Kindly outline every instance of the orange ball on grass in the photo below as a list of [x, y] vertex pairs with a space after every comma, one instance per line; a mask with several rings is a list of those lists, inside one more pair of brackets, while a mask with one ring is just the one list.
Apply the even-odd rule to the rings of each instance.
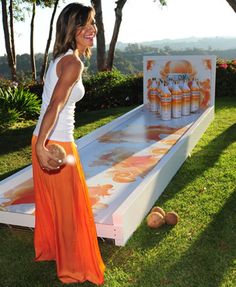
[[158, 212], [151, 212], [147, 217], [147, 225], [151, 228], [158, 228], [164, 224], [165, 223], [165, 219], [164, 219], [163, 215]]

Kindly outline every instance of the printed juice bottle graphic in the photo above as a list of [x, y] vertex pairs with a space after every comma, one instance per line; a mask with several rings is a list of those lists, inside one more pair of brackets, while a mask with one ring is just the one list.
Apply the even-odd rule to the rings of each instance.
[[152, 82], [149, 89], [149, 95], [150, 107], [150, 111], [155, 112], [159, 111], [158, 110], [158, 87], [157, 83], [156, 78], [152, 78]]
[[171, 78], [168, 82], [168, 88], [171, 93], [172, 93], [173, 88], [174, 84], [174, 82]]
[[162, 86], [162, 81], [160, 80], [158, 81], [157, 96], [157, 103], [158, 101], [157, 110], [158, 108], [157, 113], [160, 114], [161, 112], [161, 100]]
[[200, 89], [196, 80], [194, 79], [192, 83], [191, 90], [191, 112], [194, 113], [198, 112], [200, 104]]
[[185, 80], [183, 84], [182, 91], [182, 115], [187, 116], [185, 115], [190, 115], [190, 107], [191, 101], [190, 103], [191, 98], [190, 89], [186, 80]]
[[179, 82], [179, 87], [182, 91], [184, 84], [184, 80], [181, 79]]
[[172, 117], [175, 118], [180, 118], [182, 113], [182, 92], [178, 85], [179, 84], [175, 81], [173, 86], [172, 93]]
[[166, 84], [164, 84], [164, 85], [161, 96], [161, 119], [164, 120], [170, 120], [171, 118], [171, 94]]

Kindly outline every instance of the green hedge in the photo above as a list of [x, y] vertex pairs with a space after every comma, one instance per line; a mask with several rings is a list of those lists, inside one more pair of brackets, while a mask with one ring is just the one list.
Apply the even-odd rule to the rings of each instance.
[[77, 109], [85, 111], [90, 110], [105, 109], [113, 107], [122, 106], [141, 104], [142, 103], [143, 85], [143, 79], [142, 75], [129, 76], [121, 74], [119, 71], [113, 71], [111, 72], [100, 72], [92, 76], [88, 79], [84, 80], [84, 84], [86, 92], [85, 96], [77, 105]]
[[216, 97], [221, 97], [232, 96], [236, 97], [236, 60], [227, 61], [220, 59], [217, 60], [216, 71]]

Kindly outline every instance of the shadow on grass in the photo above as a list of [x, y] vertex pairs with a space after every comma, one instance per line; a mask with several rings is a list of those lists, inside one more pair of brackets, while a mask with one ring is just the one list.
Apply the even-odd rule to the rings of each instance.
[[15, 129], [13, 130], [8, 130], [2, 133], [1, 132], [0, 139], [1, 137], [0, 144], [0, 155], [7, 154], [11, 152], [17, 151], [22, 149], [31, 144], [31, 139], [32, 135], [35, 125], [33, 125], [28, 127]]
[[225, 274], [233, 265], [236, 257], [236, 236], [235, 232], [232, 228], [236, 223], [236, 215], [235, 211], [236, 201], [236, 189], [234, 191], [218, 214], [216, 214], [212, 221], [195, 242], [192, 244], [184, 255], [168, 269], [164, 271], [160, 270], [162, 272], [161, 279], [157, 270], [157, 264], [161, 264], [154, 261], [152, 264], [142, 269], [142, 273], [139, 273], [132, 287], [136, 287], [145, 286], [145, 279], [149, 277], [151, 273], [153, 277], [153, 282], [156, 282], [156, 286], [183, 287], [201, 287], [205, 286], [210, 287], [214, 287], [221, 286], [222, 281]]
[[[56, 266], [54, 261], [34, 262], [33, 231], [28, 228], [13, 226], [9, 227], [3, 224], [0, 224], [0, 277], [1, 279], [0, 286], [6, 286], [29, 287], [35, 286], [39, 287], [64, 286], [68, 286], [68, 284], [62, 284], [57, 277], [56, 270]], [[110, 258], [111, 249], [114, 250], [114, 245], [99, 241], [99, 244], [104, 252], [102, 254], [105, 262]], [[69, 285], [72, 287], [80, 286], [87, 287], [94, 287], [95, 285], [89, 282], [86, 282], [82, 284], [77, 283]]]
[[[210, 169], [214, 166], [225, 149], [234, 142], [236, 141], [236, 124], [233, 124], [225, 130], [225, 131], [215, 138], [205, 146], [195, 153], [194, 153], [192, 157], [188, 158], [180, 169], [173, 178], [167, 187], [164, 193], [158, 200], [158, 204], [164, 204], [168, 200], [173, 197], [181, 190], [195, 179], [202, 176], [206, 170]], [[174, 179], [178, 177], [179, 181]]]
[[[168, 201], [176, 195], [187, 185], [193, 181], [197, 178], [202, 176], [204, 172], [214, 166], [218, 160], [222, 152], [232, 143], [236, 141], [236, 124], [233, 124], [227, 129], [217, 137], [210, 142], [203, 148], [197, 152], [190, 158], [188, 158], [180, 169], [176, 174], [168, 185], [166, 189], [158, 200], [157, 199], [156, 205], [162, 206]], [[158, 238], [146, 225], [143, 221], [143, 226], [136, 231], [133, 237], [129, 240], [128, 244], [134, 245], [139, 248], [144, 249], [149, 249], [155, 246], [165, 237], [168, 232], [170, 228], [168, 227], [161, 228], [158, 232]], [[193, 163], [197, 162], [197, 164]]]
[[217, 97], [215, 99], [215, 105], [216, 111], [221, 110], [223, 108], [229, 108], [236, 107], [236, 97], [234, 96], [230, 96], [228, 97], [221, 97], [223, 98]]

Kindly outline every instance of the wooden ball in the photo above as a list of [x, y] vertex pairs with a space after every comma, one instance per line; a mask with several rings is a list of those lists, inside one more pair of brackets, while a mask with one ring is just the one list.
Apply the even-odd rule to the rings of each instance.
[[152, 208], [151, 212], [160, 212], [158, 213], [162, 214], [163, 217], [165, 217], [165, 213], [166, 214], [164, 210], [160, 207], [158, 206], [156, 206]]
[[179, 219], [179, 217], [177, 213], [173, 211], [169, 212], [167, 212], [165, 218], [165, 222], [170, 225], [176, 225], [178, 223]]
[[[60, 145], [55, 143], [53, 144], [49, 144], [47, 147], [52, 156], [56, 159], [55, 160], [51, 159], [47, 162], [53, 167], [57, 167], [63, 165], [65, 163], [66, 155], [65, 149]], [[60, 160], [62, 162], [57, 162]]]
[[147, 225], [151, 228], [158, 228], [164, 224], [165, 222], [164, 218], [161, 213], [155, 212], [151, 212], [147, 217]]

